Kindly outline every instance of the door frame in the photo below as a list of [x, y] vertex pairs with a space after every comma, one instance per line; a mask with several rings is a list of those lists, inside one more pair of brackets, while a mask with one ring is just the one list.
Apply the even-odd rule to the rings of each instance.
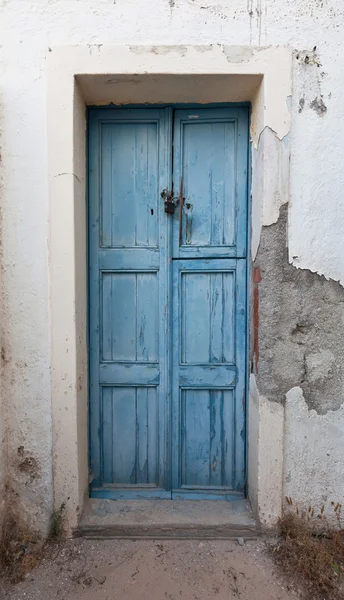
[[[251, 102], [252, 185], [251, 224], [251, 259], [255, 258], [259, 243], [261, 226], [273, 223], [278, 217], [279, 207], [272, 191], [280, 189], [282, 202], [287, 202], [289, 173], [287, 137], [291, 126], [289, 103], [292, 93], [292, 50], [286, 46], [263, 48], [223, 46], [219, 45], [201, 46], [89, 46], [85, 46], [55, 47], [47, 54], [47, 137], [49, 164], [50, 229], [49, 251], [51, 319], [51, 369], [54, 505], [57, 509], [65, 502], [66, 526], [70, 532], [77, 526], [88, 494], [88, 452], [87, 423], [88, 417], [86, 311], [86, 186], [85, 171], [86, 141], [85, 114], [86, 106], [128, 102], [132, 105], [166, 101], [166, 83], [170, 90], [169, 100], [195, 102]], [[251, 373], [248, 398], [249, 408], [248, 428], [249, 449], [248, 492], [254, 511], [263, 523], [274, 525], [281, 513], [283, 493], [283, 407], [276, 406], [274, 411], [265, 411], [265, 404], [260, 402], [255, 377]], [[269, 169], [270, 161], [278, 165], [282, 155], [286, 167], [281, 180]], [[273, 134], [268, 153], [264, 152], [265, 139], [263, 133], [267, 127]], [[264, 453], [264, 462], [259, 458], [269, 438], [269, 453]], [[273, 471], [276, 476], [272, 479], [268, 474]]]

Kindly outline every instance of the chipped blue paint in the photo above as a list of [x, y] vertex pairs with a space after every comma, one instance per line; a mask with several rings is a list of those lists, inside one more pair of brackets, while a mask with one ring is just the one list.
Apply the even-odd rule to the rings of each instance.
[[172, 187], [172, 108], [91, 109], [89, 124], [89, 206], [90, 340], [90, 419], [92, 496], [107, 498], [208, 498], [229, 500], [241, 497], [244, 491], [245, 455], [246, 302], [248, 118], [247, 107], [178, 109], [174, 113], [173, 189], [176, 196], [182, 182], [184, 202], [171, 216], [164, 212], [160, 191]]

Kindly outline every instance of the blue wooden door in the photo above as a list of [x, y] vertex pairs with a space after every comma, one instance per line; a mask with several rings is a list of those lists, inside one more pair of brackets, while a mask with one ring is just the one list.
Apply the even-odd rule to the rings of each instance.
[[169, 278], [167, 249], [171, 224], [164, 212], [159, 190], [171, 187], [171, 109], [103, 110], [90, 110], [89, 131], [89, 265], [90, 289], [90, 438], [92, 485], [92, 496], [115, 498], [154, 496], [165, 497], [169, 495], [170, 484], [167, 428], [170, 422], [168, 401], [170, 369], [166, 358], [170, 344], [167, 307], [170, 282]]
[[180, 188], [182, 198], [173, 228], [173, 434], [173, 496], [177, 498], [236, 498], [243, 494], [245, 486], [245, 386], [246, 364], [246, 273], [247, 225], [248, 113], [244, 108], [221, 109], [176, 110], [174, 125], [174, 188]]
[[[180, 110], [145, 108], [141, 109], [91, 109], [89, 123], [89, 262], [90, 292], [90, 429], [91, 495], [113, 498], [133, 497], [234, 498], [244, 494], [245, 472], [246, 282], [248, 113], [246, 108]], [[165, 213], [161, 190], [172, 190], [176, 197], [174, 214]]]

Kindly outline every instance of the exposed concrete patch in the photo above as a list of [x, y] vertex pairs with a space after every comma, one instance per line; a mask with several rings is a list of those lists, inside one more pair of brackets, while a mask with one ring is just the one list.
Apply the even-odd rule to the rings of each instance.
[[315, 65], [316, 67], [320, 67], [321, 65], [316, 46], [314, 46], [312, 50], [295, 51], [294, 54], [296, 59], [300, 64], [309, 65]]
[[323, 100], [322, 83], [325, 74], [321, 69], [321, 62], [315, 46], [311, 51], [306, 50], [294, 52], [294, 64], [296, 80], [295, 82], [299, 97], [299, 105], [298, 112], [300, 113], [308, 107], [315, 111], [318, 115], [322, 116], [328, 110]]
[[246, 47], [230, 45], [222, 45], [221, 47], [223, 52], [227, 59], [231, 63], [244, 63], [252, 60], [257, 52], [265, 50], [265, 47], [258, 47], [260, 46], [254, 47], [246, 46]]
[[233, 46], [223, 45], [222, 50], [227, 59], [231, 63], [240, 63], [247, 62], [252, 59], [254, 52], [253, 48], [248, 46], [244, 48], [240, 46]]
[[329, 410], [338, 410], [344, 399], [344, 291], [340, 284], [307, 270], [298, 269], [288, 262], [287, 229], [288, 205], [283, 205], [280, 211], [280, 217], [277, 223], [262, 229], [259, 251], [254, 266], [260, 268], [261, 278], [259, 285], [259, 361], [257, 375], [258, 391], [272, 401], [284, 403], [287, 391], [298, 385], [302, 388], [308, 407], [323, 415]]
[[172, 45], [168, 46], [163, 45], [145, 46], [147, 45], [142, 46], [130, 45], [130, 51], [136, 54], [145, 54], [148, 52], [159, 55], [166, 55], [172, 53], [176, 53], [183, 57], [188, 51], [188, 46], [176, 45]]
[[285, 410], [285, 429], [284, 433], [285, 447], [283, 496], [292, 498], [293, 504], [308, 510], [309, 504], [318, 509], [324, 504], [327, 518], [334, 518], [334, 512], [330, 501], [343, 503], [343, 484], [344, 462], [343, 444], [344, 436], [344, 404], [336, 411], [329, 410], [326, 414], [319, 415], [315, 410], [309, 410], [300, 386], [287, 391]]
[[195, 45], [194, 48], [196, 52], [198, 52], [202, 53], [212, 51], [213, 45], [214, 44], [209, 44], [211, 45]]

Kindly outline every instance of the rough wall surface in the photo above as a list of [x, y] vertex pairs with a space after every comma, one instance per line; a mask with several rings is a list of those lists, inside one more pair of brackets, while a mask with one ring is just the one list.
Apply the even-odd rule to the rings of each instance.
[[310, 505], [319, 510], [324, 505], [327, 518], [336, 521], [332, 503], [343, 503], [343, 484], [344, 462], [343, 444], [344, 434], [344, 405], [337, 411], [330, 410], [324, 415], [320, 415], [314, 410], [309, 410], [300, 387], [295, 387], [288, 392], [285, 408], [285, 427], [284, 438], [288, 451], [285, 455], [283, 488], [285, 497], [291, 498], [298, 507], [307, 511]]
[[[256, 493], [256, 506], [261, 523], [269, 526], [276, 524], [277, 503], [272, 503], [276, 514], [266, 511], [266, 506], [271, 507], [271, 497], [276, 488], [276, 478], [281, 473], [283, 480], [281, 497], [284, 505], [286, 496], [302, 510], [312, 506], [318, 510], [324, 505], [327, 519], [335, 518], [331, 502], [341, 503], [344, 495], [343, 475], [344, 421], [343, 415], [344, 379], [344, 344], [344, 289], [339, 283], [305, 269], [297, 268], [288, 262], [288, 204], [283, 204], [277, 223], [262, 228], [259, 247], [253, 270], [253, 290], [252, 314], [258, 313], [258, 330], [251, 335], [252, 368], [256, 374], [251, 376], [260, 391], [259, 412], [268, 416], [276, 404], [284, 407], [284, 413], [278, 413], [274, 428], [265, 431], [265, 437], [272, 440], [272, 454], [277, 457], [283, 452], [283, 465], [280, 460], [268, 473], [264, 470], [269, 452], [258, 463], [257, 490], [250, 490]], [[257, 453], [261, 458], [265, 446], [261, 415], [258, 427], [250, 414], [249, 427], [260, 436]], [[252, 382], [250, 399], [250, 412], [256, 413]], [[275, 428], [284, 427], [284, 435], [275, 435]], [[265, 475], [265, 482], [261, 476], [261, 470]]]
[[259, 520], [262, 526], [267, 527], [274, 526], [282, 512], [283, 480], [284, 442], [284, 406], [275, 402], [271, 402], [258, 392], [255, 377], [251, 373], [250, 380], [250, 394], [248, 427], [250, 432], [248, 450], [248, 485], [249, 497], [255, 515]]
[[[344, 65], [341, 54], [344, 24], [344, 7], [341, 0], [256, 0], [227, 2], [221, 0], [88, 0], [0, 0], [0, 83], [2, 187], [1, 194], [2, 228], [2, 398], [6, 398], [9, 433], [6, 449], [13, 497], [18, 494], [21, 513], [34, 527], [47, 528], [52, 506], [52, 457], [49, 318], [47, 150], [45, 118], [46, 102], [46, 56], [51, 46], [76, 44], [165, 44], [290, 45], [294, 50], [291, 147], [289, 220], [288, 237], [289, 259], [295, 266], [335, 280], [344, 281], [343, 195], [344, 179], [344, 122], [338, 118], [342, 111], [342, 90], [344, 86]], [[319, 324], [323, 314], [332, 328], [334, 319], [327, 314], [333, 311], [341, 318], [341, 291], [339, 287], [307, 272], [296, 276], [286, 267], [274, 266], [272, 258], [267, 258], [285, 288], [291, 285], [294, 303], [303, 300], [296, 290], [298, 283], [322, 295], [319, 318], [315, 321], [305, 303], [293, 316], [290, 331], [275, 324], [292, 354], [283, 365], [283, 350], [278, 357], [278, 390], [273, 380], [271, 368], [262, 354], [270, 348], [260, 335], [262, 372], [258, 376], [267, 397], [280, 401], [291, 386], [302, 385], [308, 405], [322, 413], [343, 403], [340, 343], [342, 323], [320, 346], [316, 346], [324, 325], [318, 333], [312, 323]], [[263, 211], [265, 226], [277, 221], [278, 211]], [[279, 342], [266, 325], [266, 334], [279, 352]]]
[[5, 405], [3, 401], [3, 398], [0, 393], [0, 532], [2, 527], [4, 519], [5, 509], [6, 486], [7, 480], [7, 471], [5, 445], [5, 436], [7, 429], [6, 425], [7, 423], [5, 412]]
[[259, 250], [254, 266], [260, 269], [259, 298], [259, 357], [256, 378], [260, 393], [272, 401], [284, 403], [288, 391], [295, 386], [301, 386], [308, 407], [324, 414], [329, 410], [337, 410], [343, 402], [344, 396], [344, 296], [344, 290], [340, 284], [310, 271], [296, 268], [288, 262], [287, 228], [288, 204], [281, 208], [278, 222], [262, 229]]

